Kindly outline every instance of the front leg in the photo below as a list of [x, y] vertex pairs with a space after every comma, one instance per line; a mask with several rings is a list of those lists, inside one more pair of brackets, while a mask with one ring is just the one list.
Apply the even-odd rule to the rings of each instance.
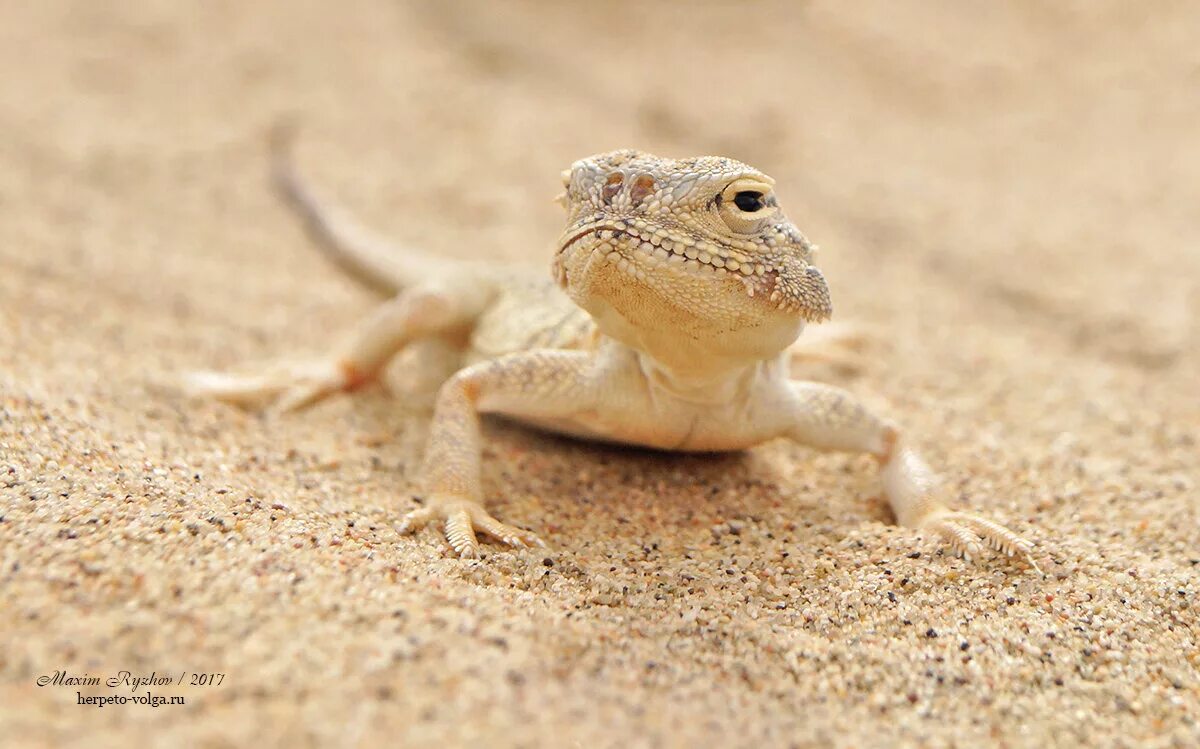
[[603, 389], [596, 386], [594, 358], [590, 353], [556, 350], [536, 350], [509, 355], [464, 368], [442, 386], [437, 400], [423, 468], [423, 484], [427, 505], [406, 515], [398, 530], [405, 534], [433, 520], [444, 521], [444, 532], [452, 548], [462, 557], [475, 558], [480, 554], [475, 532], [480, 531], [511, 546], [545, 545], [534, 534], [498, 521], [483, 508], [480, 475], [481, 441], [478, 413], [491, 412], [518, 418], [565, 421], [582, 412], [595, 409]]
[[1037, 566], [1031, 556], [1032, 544], [1001, 525], [973, 514], [951, 510], [937, 497], [937, 477], [912, 448], [903, 443], [899, 431], [893, 424], [871, 413], [846, 391], [817, 383], [792, 382], [789, 437], [815, 448], [867, 452], [876, 457], [881, 466], [881, 476], [886, 497], [900, 525], [936, 532], [967, 557], [978, 555], [985, 543], [1008, 555], [1021, 555], [1037, 570]]

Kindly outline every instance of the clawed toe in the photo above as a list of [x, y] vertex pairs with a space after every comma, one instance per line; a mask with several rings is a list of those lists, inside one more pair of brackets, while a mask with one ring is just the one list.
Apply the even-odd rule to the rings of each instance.
[[481, 510], [475, 521], [476, 529], [512, 547], [545, 547], [546, 545], [537, 535], [532, 532], [503, 523]]
[[269, 371], [257, 374], [235, 374], [207, 371], [195, 372], [185, 376], [183, 384], [186, 391], [193, 396], [213, 398], [244, 406], [268, 403], [267, 410], [278, 413], [294, 411], [310, 405], [335, 392], [350, 389], [352, 383], [340, 366], [330, 360], [279, 365]]
[[1021, 556], [1037, 571], [1041, 571], [1032, 556], [1033, 544], [998, 523], [971, 514], [958, 512], [948, 512], [931, 519], [923, 526], [938, 533], [954, 548], [968, 558], [975, 558], [988, 546], [1010, 557]]
[[438, 519], [444, 519], [444, 533], [447, 541], [456, 554], [463, 558], [472, 559], [480, 557], [480, 546], [475, 532], [485, 534], [508, 546], [516, 548], [545, 547], [545, 543], [535, 533], [502, 522], [493, 517], [481, 506], [474, 502], [455, 501], [436, 503], [411, 511], [405, 516], [397, 527], [399, 533], [408, 534]]
[[289, 387], [275, 401], [271, 407], [272, 412], [285, 413], [295, 411], [306, 407], [312, 404], [340, 388], [340, 384], [333, 382], [315, 382]]
[[426, 525], [434, 518], [435, 513], [432, 507], [421, 507], [406, 514], [396, 528], [397, 532], [404, 536], [413, 533]]
[[183, 388], [188, 395], [197, 398], [213, 398], [227, 402], [245, 405], [261, 400], [272, 391], [268, 377], [262, 376], [240, 375], [208, 370], [191, 372], [184, 376], [182, 383]]

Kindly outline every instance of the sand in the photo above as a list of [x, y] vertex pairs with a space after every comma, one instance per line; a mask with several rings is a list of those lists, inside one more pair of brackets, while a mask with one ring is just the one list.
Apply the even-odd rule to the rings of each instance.
[[[1200, 291], [1200, 59], [1193, 34], [1200, 15], [1191, 4], [1063, 3], [652, 3], [112, 2], [42, 0], [0, 9], [0, 544], [0, 743], [12, 746], [953, 746], [1200, 746], [1200, 658], [1198, 654]], [[289, 113], [303, 122], [298, 158], [309, 175], [390, 236], [448, 255], [545, 262], [559, 223], [558, 172], [579, 156], [629, 145], [675, 157], [710, 152], [741, 158], [774, 174], [789, 213], [820, 246], [839, 318], [879, 330], [866, 371], [840, 381], [894, 413], [945, 474], [952, 503], [999, 518], [1035, 541], [1045, 577], [1002, 557], [971, 564], [892, 524], [868, 459], [774, 444], [736, 456], [678, 457], [587, 445], [490, 422], [484, 479], [497, 514], [549, 537], [550, 551], [511, 552], [490, 545], [483, 561], [450, 560], [437, 533], [401, 539], [392, 527], [410, 502], [435, 383], [412, 381], [400, 360], [383, 387], [277, 418], [182, 399], [172, 385], [181, 373], [318, 353], [377, 302], [325, 264], [265, 186], [264, 132]], [[107, 688], [36, 683], [56, 672], [106, 679], [121, 672], [185, 678], [185, 685]], [[186, 705], [78, 705], [79, 696], [141, 695], [185, 696]], [[219, 685], [191, 686], [191, 674], [225, 674]]]

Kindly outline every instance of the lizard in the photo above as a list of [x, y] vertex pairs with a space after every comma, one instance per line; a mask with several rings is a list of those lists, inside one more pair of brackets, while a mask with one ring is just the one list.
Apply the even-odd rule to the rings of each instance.
[[884, 495], [900, 525], [936, 535], [964, 557], [977, 556], [987, 545], [1009, 556], [1020, 555], [1036, 570], [1031, 543], [994, 520], [951, 508], [940, 498], [938, 478], [895, 422], [866, 408], [851, 392], [829, 384], [790, 379], [788, 359], [806, 325], [827, 321], [833, 314], [829, 288], [815, 261], [817, 247], [784, 215], [770, 176], [741, 162], [724, 157], [664, 158], [630, 149], [581, 158], [562, 173], [565, 226], [554, 248], [550, 274], [480, 259], [442, 257], [388, 241], [357, 222], [345, 209], [318, 194], [295, 167], [290, 137], [279, 137], [272, 151], [274, 184], [320, 248], [344, 271], [388, 298], [326, 355], [249, 374], [197, 372], [189, 380], [192, 393], [239, 403], [267, 400], [277, 410], [293, 410], [377, 379], [394, 355], [414, 343], [435, 339], [453, 343], [463, 366], [440, 385], [419, 479], [425, 504], [403, 516], [396, 527], [403, 535], [436, 521], [454, 553], [467, 559], [481, 556], [480, 533], [512, 547], [545, 546], [539, 535], [496, 519], [482, 504], [480, 414], [496, 414], [544, 430], [582, 438], [670, 451], [711, 452], [744, 450], [774, 439], [788, 439], [810, 448], [865, 453], [877, 459]]

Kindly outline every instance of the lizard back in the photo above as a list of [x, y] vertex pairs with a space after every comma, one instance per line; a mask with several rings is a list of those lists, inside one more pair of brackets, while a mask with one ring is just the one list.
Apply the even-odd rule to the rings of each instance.
[[465, 363], [469, 364], [507, 354], [539, 348], [586, 350], [596, 347], [597, 331], [594, 321], [548, 278], [544, 279], [534, 272], [524, 273], [513, 272], [511, 278], [506, 278], [496, 299], [477, 320], [470, 336], [465, 354]]

